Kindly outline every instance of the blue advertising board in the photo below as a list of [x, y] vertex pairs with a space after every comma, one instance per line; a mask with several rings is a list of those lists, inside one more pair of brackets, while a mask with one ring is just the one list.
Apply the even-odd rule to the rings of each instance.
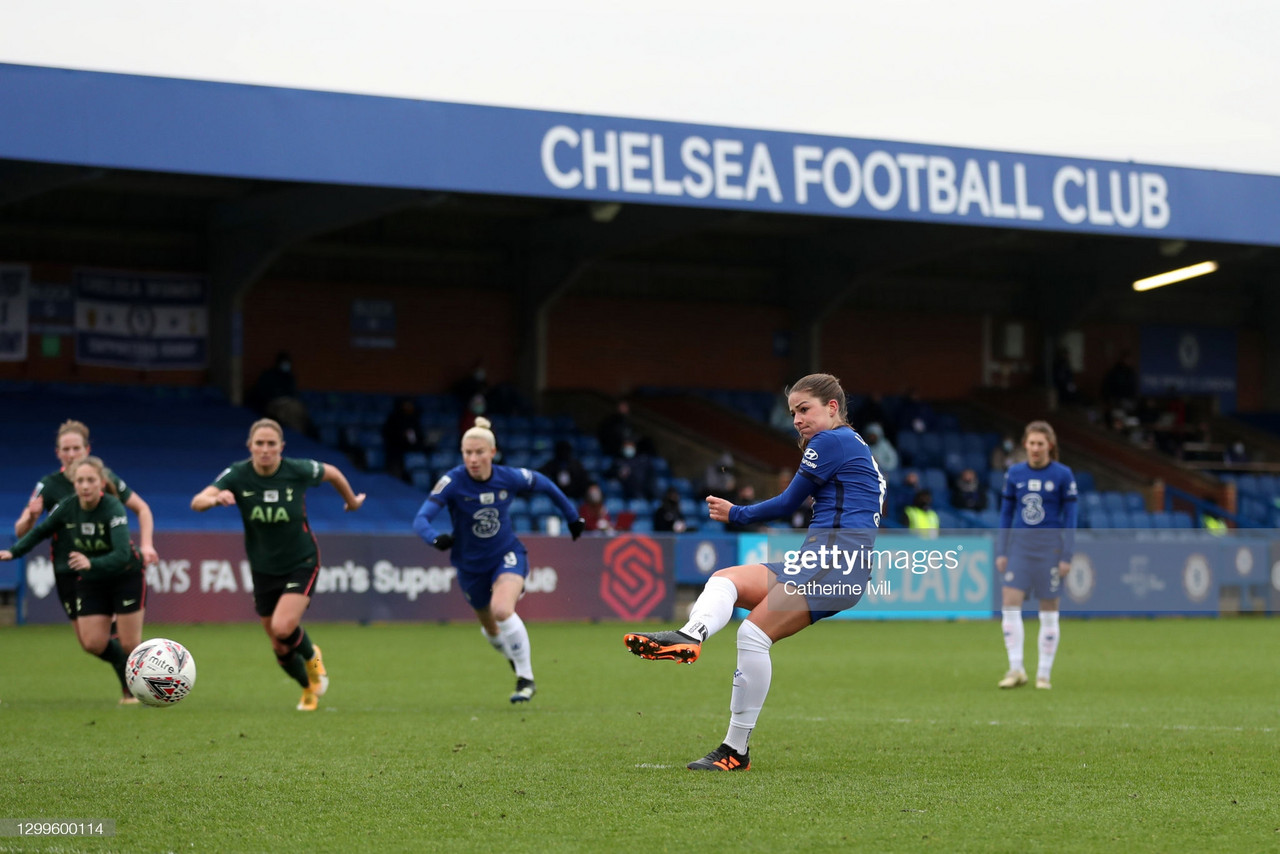
[[1216, 397], [1223, 412], [1234, 412], [1237, 392], [1237, 335], [1233, 329], [1213, 327], [1145, 325], [1141, 328], [1140, 341], [1139, 391], [1142, 395], [1159, 396], [1204, 395]]

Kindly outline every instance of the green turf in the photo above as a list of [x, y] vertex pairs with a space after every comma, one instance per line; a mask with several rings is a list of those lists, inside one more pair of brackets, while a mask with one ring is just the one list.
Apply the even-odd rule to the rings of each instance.
[[[532, 624], [539, 693], [529, 706], [510, 706], [511, 672], [471, 625], [312, 625], [311, 636], [323, 646], [333, 685], [316, 714], [294, 712], [298, 691], [280, 672], [257, 626], [149, 626], [146, 636], [171, 636], [190, 646], [199, 666], [198, 684], [190, 697], [171, 710], [116, 706], [114, 680], [105, 664], [78, 651], [68, 626], [0, 628], [0, 818], [114, 818], [118, 836], [96, 841], [0, 839], [0, 850], [133, 851], [677, 851], [854, 849], [864, 851], [1260, 851], [1280, 848], [1280, 701], [1275, 621], [1241, 620], [1065, 621], [1053, 691], [995, 689], [1006, 666], [998, 623], [823, 623], [775, 647], [773, 690], [753, 740], [752, 769], [745, 773], [690, 773], [682, 766], [717, 745], [724, 734], [734, 653], [733, 626], [712, 640], [694, 666], [636, 660], [622, 648], [622, 625]], [[1035, 621], [1027, 621], [1029, 664], [1034, 665]]]

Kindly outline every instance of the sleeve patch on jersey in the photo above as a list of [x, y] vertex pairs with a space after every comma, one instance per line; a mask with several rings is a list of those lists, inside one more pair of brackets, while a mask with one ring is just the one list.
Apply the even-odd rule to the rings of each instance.
[[442, 492], [451, 482], [450, 476], [444, 475], [437, 481], [430, 494], [432, 495], [436, 495]]
[[127, 520], [125, 516], [119, 516], [110, 518], [109, 527], [112, 528], [127, 524]]
[[803, 456], [802, 465], [812, 469], [816, 469], [819, 456], [818, 452], [814, 448], [810, 446], [805, 451]]

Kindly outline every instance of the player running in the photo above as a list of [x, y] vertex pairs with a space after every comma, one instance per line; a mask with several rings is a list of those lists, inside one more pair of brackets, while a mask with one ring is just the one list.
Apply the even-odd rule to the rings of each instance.
[[[571, 502], [551, 480], [537, 471], [494, 464], [497, 441], [487, 418], [478, 417], [461, 439], [463, 465], [456, 466], [440, 478], [414, 518], [414, 529], [425, 542], [443, 551], [451, 550], [451, 559], [458, 572], [459, 587], [480, 622], [485, 640], [508, 660], [517, 677], [510, 703], [529, 702], [536, 692], [527, 628], [514, 608], [522, 595], [529, 567], [526, 549], [516, 536], [509, 514], [510, 502], [518, 496], [538, 491], [550, 497], [566, 520], [573, 540], [577, 540], [586, 526]], [[443, 509], [448, 508], [454, 534], [440, 533], [431, 524]]]
[[[82, 422], [68, 419], [59, 426], [56, 436], [55, 451], [60, 463], [60, 469], [45, 476], [37, 483], [22, 513], [14, 524], [15, 535], [20, 538], [33, 529], [43, 513], [50, 512], [61, 502], [76, 495], [72, 474], [74, 465], [91, 454], [89, 427]], [[150, 506], [113, 471], [104, 467], [104, 488], [119, 499], [137, 517], [140, 537], [139, 550], [144, 567], [158, 562], [159, 557], [153, 544], [154, 520]], [[68, 565], [70, 538], [56, 534], [51, 536], [51, 559], [54, 567], [56, 591], [63, 608], [82, 646], [86, 641], [81, 635], [76, 600], [77, 572]], [[141, 624], [137, 636], [127, 633], [120, 637], [117, 625], [109, 628], [110, 634], [117, 637], [126, 654], [141, 641]], [[122, 705], [136, 702], [121, 676]]]
[[[141, 641], [145, 602], [145, 584], [142, 558], [130, 542], [125, 506], [117, 496], [100, 458], [89, 456], [70, 464], [65, 473], [70, 476], [75, 494], [60, 501], [49, 514], [18, 540], [11, 550], [0, 550], [0, 560], [10, 560], [28, 553], [40, 541], [52, 537], [56, 553], [63, 554], [74, 584], [69, 614], [75, 622], [77, 634], [83, 650], [111, 664], [126, 694], [119, 702], [127, 706], [139, 702], [128, 692], [125, 671], [128, 655]], [[66, 604], [65, 581], [58, 586]], [[114, 614], [119, 637], [112, 636]]]
[[313, 712], [330, 684], [319, 646], [312, 643], [300, 621], [309, 604], [319, 567], [319, 550], [305, 513], [305, 492], [326, 481], [339, 493], [348, 512], [359, 510], [366, 496], [354, 493], [345, 475], [335, 466], [313, 460], [283, 457], [283, 430], [278, 422], [266, 418], [256, 421], [249, 430], [250, 459], [232, 464], [191, 500], [191, 508], [201, 513], [215, 506], [239, 506], [245, 532], [245, 546], [252, 575], [255, 607], [282, 669], [304, 689], [297, 710]]

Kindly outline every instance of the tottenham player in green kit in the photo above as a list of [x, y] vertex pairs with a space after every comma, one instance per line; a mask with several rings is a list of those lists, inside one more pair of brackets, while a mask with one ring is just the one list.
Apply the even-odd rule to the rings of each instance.
[[191, 509], [202, 512], [217, 506], [238, 506], [243, 520], [246, 550], [252, 574], [255, 607], [281, 666], [304, 689], [297, 710], [314, 711], [329, 682], [319, 646], [312, 643], [300, 621], [309, 604], [319, 567], [319, 551], [305, 512], [305, 491], [326, 481], [339, 493], [348, 512], [360, 509], [366, 495], [354, 493], [345, 475], [332, 465], [313, 460], [283, 457], [283, 429], [274, 419], [260, 419], [249, 430], [250, 459], [235, 463], [220, 473], [212, 484], [193, 497]]
[[[64, 541], [67, 565], [74, 574], [74, 615], [78, 637], [84, 650], [110, 663], [123, 687], [128, 653], [141, 642], [145, 596], [142, 558], [130, 542], [125, 507], [116, 495], [100, 459], [89, 456], [67, 467], [76, 494], [59, 502], [46, 517], [20, 538], [11, 550], [0, 550], [0, 561], [23, 556], [47, 537]], [[112, 636], [113, 614], [118, 624], [119, 639]], [[122, 704], [138, 702], [131, 697], [121, 700]]]
[[[71, 478], [74, 465], [91, 453], [89, 427], [82, 422], [68, 419], [59, 426], [56, 436], [55, 451], [61, 465], [59, 469], [42, 478], [36, 485], [26, 506], [14, 525], [15, 536], [21, 537], [35, 527], [42, 514], [50, 512], [62, 501], [77, 494]], [[139, 548], [144, 566], [157, 563], [159, 558], [153, 544], [154, 522], [152, 512], [148, 504], [109, 468], [104, 468], [106, 488], [137, 516], [140, 537]], [[56, 589], [61, 603], [83, 648], [85, 643], [81, 635], [76, 603], [76, 571], [68, 565], [69, 539], [55, 534], [51, 536], [51, 558], [54, 568]], [[136, 637], [128, 635], [119, 638], [126, 654], [141, 641], [140, 634]], [[132, 704], [136, 701], [122, 681], [122, 704]]]

